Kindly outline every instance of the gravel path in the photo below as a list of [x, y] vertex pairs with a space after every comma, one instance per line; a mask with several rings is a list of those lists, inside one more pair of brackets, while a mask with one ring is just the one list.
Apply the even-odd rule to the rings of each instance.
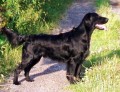
[[[71, 92], [71, 91], [66, 89], [68, 85], [69, 86], [70, 85], [66, 78], [66, 73], [65, 68], [66, 70], [66, 65], [62, 63], [58, 63], [46, 58], [42, 58], [38, 64], [33, 67], [30, 73], [31, 79], [32, 77], [35, 81], [31, 83], [25, 81], [24, 78], [23, 73], [20, 74], [19, 81], [21, 81], [21, 85], [17, 86], [12, 84], [13, 75], [9, 78], [7, 83], [4, 86], [3, 84], [4, 88], [3, 90], [0, 90], [0, 92]], [[75, 25], [75, 27], [78, 26], [81, 20], [85, 14], [89, 12], [93, 12], [94, 10], [93, 4], [92, 0], [76, 0], [71, 6], [66, 13], [64, 18], [60, 21], [60, 27], [58, 29], [54, 29], [56, 30], [56, 33], [65, 32], [71, 30]]]

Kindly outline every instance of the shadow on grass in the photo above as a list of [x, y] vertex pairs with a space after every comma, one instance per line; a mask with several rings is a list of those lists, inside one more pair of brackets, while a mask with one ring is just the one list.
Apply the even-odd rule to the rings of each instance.
[[[105, 58], [109, 58], [110, 59], [115, 56], [120, 58], [120, 50], [116, 49], [118, 50], [113, 50], [104, 52], [98, 53], [91, 55], [89, 60], [85, 61], [81, 70], [80, 78], [83, 78], [85, 75], [85, 71], [87, 67], [87, 69], [93, 66], [94, 65], [98, 65], [102, 63], [100, 62], [103, 62]], [[104, 54], [104, 55], [103, 56], [103, 54]]]

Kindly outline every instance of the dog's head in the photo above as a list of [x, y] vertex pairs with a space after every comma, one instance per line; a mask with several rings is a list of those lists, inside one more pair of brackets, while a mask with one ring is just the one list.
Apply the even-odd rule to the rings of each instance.
[[88, 29], [89, 28], [95, 29], [96, 28], [102, 30], [106, 30], [107, 29], [104, 24], [106, 24], [108, 22], [108, 18], [104, 17], [101, 16], [96, 13], [87, 13], [83, 19], [84, 19], [85, 25]]

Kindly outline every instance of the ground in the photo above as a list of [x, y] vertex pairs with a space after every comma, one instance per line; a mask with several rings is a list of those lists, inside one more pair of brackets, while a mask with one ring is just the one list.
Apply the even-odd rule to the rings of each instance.
[[[67, 85], [68, 86], [70, 85], [66, 78], [66, 65], [63, 63], [59, 63], [46, 58], [42, 58], [38, 64], [34, 66], [30, 73], [30, 77], [35, 80], [31, 84], [30, 82], [26, 82], [24, 79], [23, 73], [20, 74], [19, 80], [21, 83], [21, 85], [17, 86], [12, 84], [13, 74], [11, 74], [11, 76], [8, 80], [6, 84], [0, 85], [4, 87], [0, 92], [72, 92], [72, 91], [67, 89]], [[54, 30], [54, 33], [57, 34], [63, 32], [69, 31], [70, 30], [74, 27], [78, 26], [80, 23], [84, 15], [89, 12], [94, 12], [95, 10], [94, 4], [93, 0], [76, 0], [69, 8], [66, 12], [62, 20], [60, 21], [59, 26], [58, 28]]]

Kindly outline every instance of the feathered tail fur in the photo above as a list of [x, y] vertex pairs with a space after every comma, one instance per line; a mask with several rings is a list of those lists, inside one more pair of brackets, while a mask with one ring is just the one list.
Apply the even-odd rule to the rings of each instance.
[[2, 27], [0, 31], [5, 35], [6, 35], [7, 38], [12, 47], [14, 47], [18, 46], [22, 44], [26, 41], [26, 36], [22, 35], [20, 35], [10, 29], [9, 29], [5, 27], [3, 27], [3, 29]]

